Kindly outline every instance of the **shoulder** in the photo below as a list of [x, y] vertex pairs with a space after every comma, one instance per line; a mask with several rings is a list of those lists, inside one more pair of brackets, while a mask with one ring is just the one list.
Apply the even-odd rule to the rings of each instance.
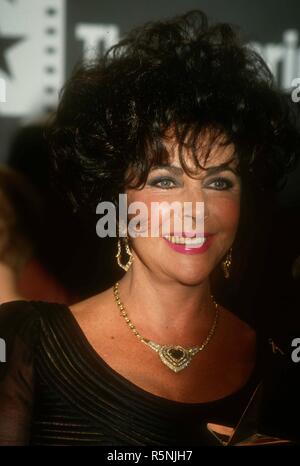
[[56, 310], [64, 307], [63, 305], [55, 303], [51, 303], [39, 301], [32, 301], [19, 300], [0, 304], [0, 337], [8, 346], [12, 345], [16, 338], [22, 339], [24, 342], [29, 343], [37, 337], [43, 320], [46, 320], [49, 315], [53, 314]]
[[5, 337], [5, 340], [15, 334], [19, 334], [26, 333], [26, 329], [28, 330], [37, 321], [38, 315], [36, 308], [33, 306], [31, 302], [27, 301], [18, 300], [5, 303], [0, 306], [0, 337]]
[[112, 287], [111, 287], [101, 292], [84, 300], [70, 306], [70, 309], [73, 314], [79, 316], [80, 314], [94, 312], [95, 308], [104, 309], [113, 302], [112, 298], [113, 294]]
[[112, 288], [110, 288], [98, 294], [88, 298], [69, 307], [71, 313], [80, 326], [84, 328], [89, 326], [93, 326], [101, 317], [101, 322], [103, 326], [109, 320], [112, 315], [111, 311], [114, 305], [113, 297]]
[[239, 354], [243, 353], [245, 357], [249, 357], [249, 359], [254, 359], [255, 349], [257, 341], [257, 337], [256, 330], [248, 324], [248, 323], [241, 319], [235, 314], [229, 310], [221, 306], [220, 321], [221, 325], [220, 326], [221, 331], [220, 332], [222, 341], [235, 352], [239, 349]]

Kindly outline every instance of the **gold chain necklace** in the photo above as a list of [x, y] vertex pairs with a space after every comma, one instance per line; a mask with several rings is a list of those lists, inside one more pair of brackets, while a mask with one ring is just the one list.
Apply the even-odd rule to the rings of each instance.
[[120, 311], [121, 316], [123, 316], [128, 326], [140, 341], [147, 345], [152, 349], [159, 354], [161, 361], [170, 369], [176, 373], [186, 368], [191, 363], [192, 359], [195, 355], [206, 347], [213, 337], [215, 333], [219, 316], [219, 306], [211, 295], [215, 308], [215, 317], [211, 328], [205, 340], [201, 345], [187, 348], [179, 345], [161, 345], [141, 336], [134, 325], [129, 318], [124, 306], [120, 300], [119, 293], [119, 284], [117, 281], [113, 287], [113, 291], [115, 299]]

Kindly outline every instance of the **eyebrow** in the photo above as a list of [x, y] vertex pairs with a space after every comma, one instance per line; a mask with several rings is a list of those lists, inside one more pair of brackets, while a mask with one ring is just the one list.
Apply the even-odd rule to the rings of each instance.
[[[206, 175], [204, 176], [210, 176], [218, 173], [224, 171], [230, 171], [234, 173], [236, 175], [238, 175], [237, 169], [234, 168], [230, 166], [230, 162], [225, 162], [217, 166], [208, 167], [208, 168], [204, 170], [206, 171]], [[161, 165], [157, 165], [153, 166], [153, 170], [161, 169], [165, 169], [174, 174], [175, 175], [182, 175], [184, 172], [183, 168], [181, 167], [176, 166], [168, 164], [159, 164]]]

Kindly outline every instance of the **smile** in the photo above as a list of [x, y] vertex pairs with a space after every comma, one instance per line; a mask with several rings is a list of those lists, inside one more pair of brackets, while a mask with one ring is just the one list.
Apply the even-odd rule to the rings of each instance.
[[208, 249], [212, 240], [212, 235], [190, 238], [192, 237], [175, 236], [167, 235], [163, 237], [169, 247], [178, 252], [185, 254], [196, 254], [204, 252]]

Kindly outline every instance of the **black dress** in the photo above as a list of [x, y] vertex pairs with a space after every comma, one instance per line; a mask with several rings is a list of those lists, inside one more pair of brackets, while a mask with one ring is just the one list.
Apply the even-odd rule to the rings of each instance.
[[[166, 399], [145, 391], [112, 369], [96, 352], [89, 343], [69, 308], [61, 304], [17, 301], [1, 305], [0, 310], [0, 337], [6, 341], [6, 362], [0, 363], [0, 445], [107, 445], [111, 446], [134, 445], [168, 446], [177, 445], [213, 445], [215, 441], [206, 428], [206, 423], [210, 422], [232, 426], [236, 424], [254, 390], [262, 378], [276, 366], [276, 377], [272, 376], [271, 388], [275, 382], [275, 397], [268, 392], [268, 405], [265, 410], [266, 416], [265, 428], [273, 433], [297, 439], [300, 432], [298, 426], [300, 410], [297, 395], [300, 391], [300, 363], [295, 372], [296, 364], [291, 365], [288, 356], [284, 356], [278, 351], [274, 351], [266, 338], [257, 338], [257, 359], [255, 368], [246, 384], [236, 392], [219, 400], [205, 403], [184, 403]], [[274, 418], [274, 402], [281, 415]], [[297, 385], [288, 388], [282, 381]]]

